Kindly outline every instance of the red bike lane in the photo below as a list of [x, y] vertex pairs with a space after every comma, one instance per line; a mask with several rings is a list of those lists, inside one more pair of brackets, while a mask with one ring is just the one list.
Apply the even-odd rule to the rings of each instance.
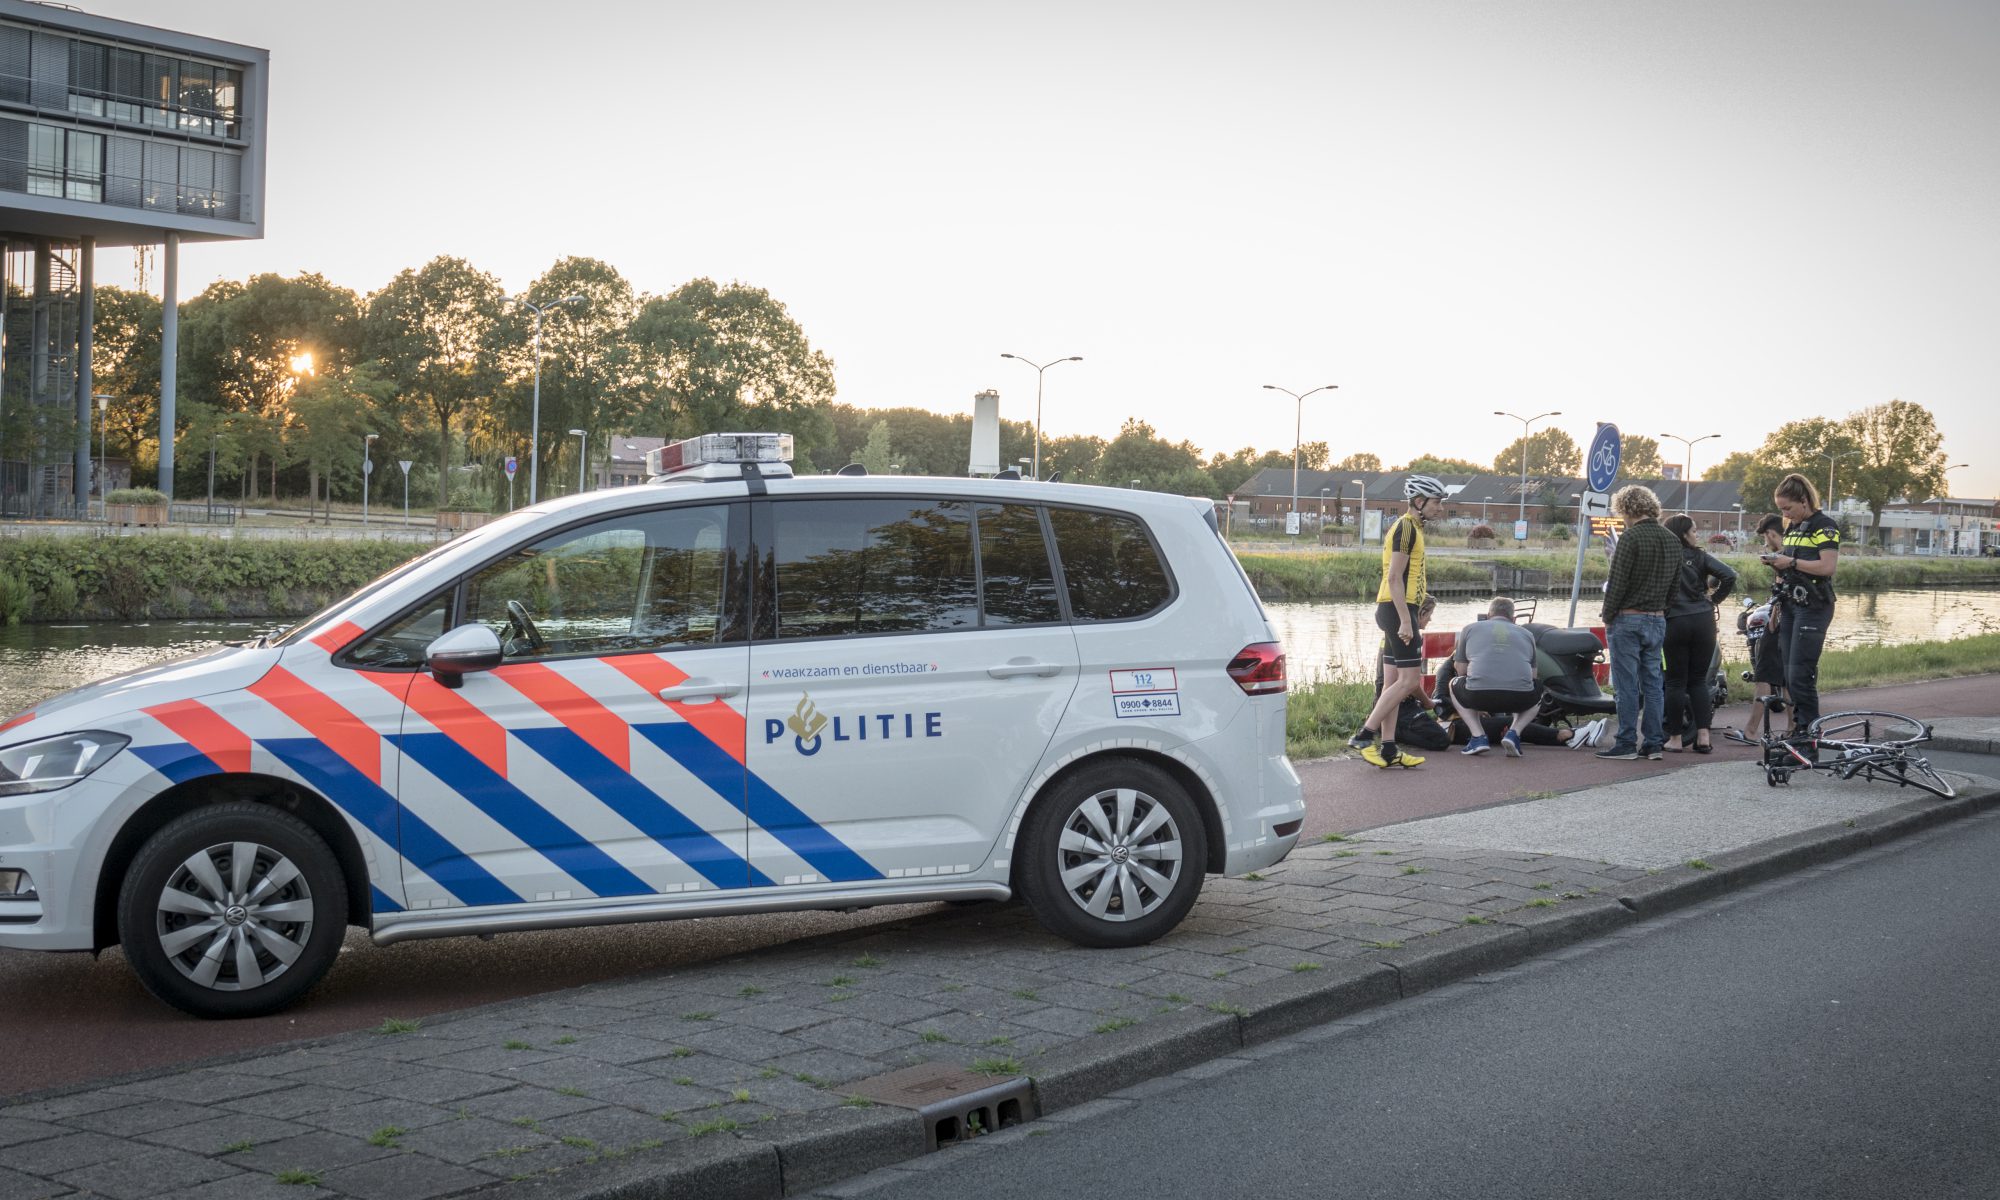
[[[1661, 761], [1599, 761], [1591, 748], [1528, 747], [1522, 759], [1507, 759], [1497, 748], [1486, 756], [1466, 757], [1456, 748], [1426, 754], [1425, 765], [1412, 769], [1378, 769], [1353, 756], [1312, 760], [1295, 765], [1306, 789], [1307, 813], [1301, 841], [1312, 841], [1330, 832], [1352, 832], [1413, 819], [1494, 805], [1672, 771], [1689, 765], [1734, 760], [1753, 770], [1757, 751], [1716, 737], [1714, 754], [1668, 753]], [[1985, 675], [1828, 693], [1822, 700], [1822, 712], [1858, 709], [1887, 710], [1925, 719], [2000, 715], [2000, 675]], [[1714, 729], [1750, 726], [1753, 707], [1739, 703], [1716, 713]]]

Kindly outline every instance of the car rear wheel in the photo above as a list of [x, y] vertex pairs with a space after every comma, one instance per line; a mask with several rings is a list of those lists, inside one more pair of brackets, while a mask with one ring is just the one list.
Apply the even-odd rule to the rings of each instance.
[[126, 956], [148, 991], [172, 1006], [202, 1017], [242, 1017], [268, 1014], [290, 1005], [326, 973], [345, 935], [347, 889], [336, 858], [318, 834], [298, 819], [265, 805], [240, 803], [202, 808], [169, 822], [144, 843], [124, 878], [119, 901], [119, 931]]
[[1195, 902], [1207, 865], [1206, 833], [1196, 804], [1172, 775], [1150, 764], [1128, 759], [1093, 764], [1057, 784], [1031, 807], [1023, 826], [1022, 892], [1039, 922], [1053, 933], [1078, 944], [1096, 947], [1127, 947], [1149, 943], [1176, 927]]

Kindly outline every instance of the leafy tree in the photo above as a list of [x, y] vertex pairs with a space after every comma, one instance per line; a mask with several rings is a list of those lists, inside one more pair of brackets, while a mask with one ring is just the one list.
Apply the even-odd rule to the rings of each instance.
[[493, 394], [501, 379], [495, 342], [506, 300], [499, 280], [458, 258], [439, 256], [418, 270], [404, 270], [368, 300], [363, 341], [367, 353], [381, 364], [381, 372], [400, 394], [424, 401], [436, 426], [437, 502], [442, 507], [447, 499], [454, 422], [473, 405]]
[[1211, 477], [1203, 470], [1198, 449], [1188, 442], [1170, 443], [1160, 439], [1149, 424], [1135, 417], [1123, 422], [1119, 436], [1106, 447], [1093, 473], [1093, 481], [1106, 486], [1125, 486], [1136, 479], [1140, 488], [1212, 496], [1219, 494]]
[[1850, 492], [1869, 506], [1876, 529], [1880, 529], [1882, 507], [1900, 498], [1922, 501], [1944, 493], [1946, 457], [1942, 450], [1942, 437], [1929, 410], [1920, 405], [1898, 399], [1866, 408], [1850, 417], [1845, 424], [1861, 452], [1847, 478], [1851, 479]]
[[632, 325], [635, 377], [648, 421], [676, 436], [744, 426], [773, 426], [793, 433], [797, 458], [808, 461], [817, 448], [835, 439], [829, 407], [835, 391], [832, 361], [813, 347], [785, 307], [765, 290], [738, 283], [722, 285], [700, 277], [642, 305]]
[[1206, 470], [1217, 491], [1222, 494], [1235, 493], [1260, 471], [1267, 468], [1290, 467], [1292, 458], [1288, 452], [1270, 451], [1260, 453], [1251, 447], [1244, 447], [1229, 455], [1215, 454], [1207, 463]]
[[[95, 292], [93, 330], [93, 391], [114, 397], [105, 417], [113, 447], [108, 454], [125, 457], [137, 473], [143, 467], [156, 471], [161, 337], [161, 302], [147, 293], [100, 285]], [[149, 463], [141, 463], [141, 446], [150, 446]]]
[[541, 323], [539, 439], [531, 439], [534, 416], [534, 313], [516, 304], [500, 318], [496, 332], [500, 361], [509, 381], [498, 402], [477, 415], [476, 427], [482, 446], [497, 455], [516, 454], [522, 458], [522, 475], [529, 474], [530, 441], [539, 451], [539, 473], [551, 495], [562, 487], [561, 477], [550, 474], [565, 447], [573, 444], [563, 435], [568, 428], [587, 429], [593, 446], [602, 446], [602, 433], [629, 427], [639, 412], [644, 373], [637, 368], [629, 331], [640, 306], [629, 282], [608, 264], [592, 258], [572, 257], [559, 260], [530, 287], [528, 294], [537, 303], [548, 304], [576, 294], [583, 300], [549, 307]]
[[1522, 469], [1522, 457], [1524, 446], [1528, 450], [1527, 471], [1531, 474], [1572, 477], [1578, 474], [1581, 463], [1581, 454], [1575, 442], [1567, 432], [1557, 428], [1546, 428], [1525, 439], [1515, 439], [1495, 458], [1494, 471], [1501, 474], [1519, 473]]
[[[1408, 464], [1393, 469], [1399, 473], [1426, 474], [1440, 476], [1488, 474], [1493, 469], [1472, 461], [1425, 454], [1412, 460]], [[1518, 470], [1518, 459], [1515, 466]]]
[[1749, 451], [1737, 451], [1726, 456], [1703, 472], [1702, 477], [1705, 481], [1722, 482], [1735, 482], [1740, 485], [1756, 459], [1756, 455]]
[[1657, 480], [1665, 477], [1665, 464], [1661, 455], [1659, 442], [1655, 439], [1641, 435], [1621, 435], [1620, 476], [1630, 480]]
[[[293, 453], [309, 466], [308, 499], [318, 499], [321, 479], [327, 482], [325, 497], [330, 502], [334, 483], [353, 484], [352, 494], [358, 498], [362, 484], [362, 437], [379, 425], [375, 410], [394, 395], [394, 384], [383, 376], [375, 365], [367, 364], [343, 371], [320, 372], [300, 382], [292, 398], [289, 440]], [[379, 444], [374, 457], [377, 475], [394, 460]]]
[[1801, 473], [1821, 487], [1830, 463], [1828, 455], [1838, 455], [1841, 468], [1851, 470], [1859, 460], [1854, 432], [1845, 421], [1820, 416], [1784, 423], [1766, 437], [1744, 474], [1741, 487], [1747, 511], [1768, 505], [1778, 482], [1788, 473]]
[[185, 397], [262, 418], [268, 434], [252, 447], [245, 498], [256, 499], [258, 458], [270, 454], [274, 476], [283, 456], [282, 437], [287, 402], [301, 374], [313, 370], [340, 370], [349, 365], [359, 330], [359, 301], [352, 291], [333, 285], [315, 273], [289, 278], [262, 273], [245, 283], [218, 282], [190, 301], [182, 309], [179, 379]]
[[870, 474], [881, 475], [890, 474], [893, 467], [901, 466], [892, 442], [888, 420], [878, 420], [871, 429], [868, 437], [856, 460], [864, 466]]
[[1339, 471], [1356, 471], [1379, 472], [1383, 469], [1380, 457], [1376, 454], [1365, 452], [1357, 452], [1346, 457], [1335, 464], [1332, 469]]
[[[1060, 471], [1064, 482], [1097, 482], [1101, 473], [1101, 462], [1110, 444], [1100, 437], [1085, 435], [1066, 435], [1052, 438], [1045, 436], [1042, 443], [1042, 452], [1045, 478]], [[1006, 458], [1007, 441], [1003, 425], [1003, 463], [1010, 460]]]

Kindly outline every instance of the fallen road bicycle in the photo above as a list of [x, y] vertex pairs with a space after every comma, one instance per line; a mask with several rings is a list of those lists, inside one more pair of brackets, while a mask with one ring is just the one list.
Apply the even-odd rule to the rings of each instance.
[[1875, 711], [1852, 711], [1824, 715], [1810, 724], [1803, 735], [1738, 739], [1760, 747], [1768, 786], [1788, 785], [1792, 775], [1807, 771], [1824, 771], [1843, 781], [1855, 778], [1893, 782], [1899, 786], [1913, 786], [1944, 799], [1954, 797], [1955, 790], [1922, 755], [1912, 749], [1932, 739], [1933, 727], [1907, 715]]

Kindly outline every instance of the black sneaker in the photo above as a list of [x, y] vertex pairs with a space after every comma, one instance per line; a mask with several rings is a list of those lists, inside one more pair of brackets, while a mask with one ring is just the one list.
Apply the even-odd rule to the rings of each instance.
[[1604, 760], [1620, 760], [1629, 761], [1638, 759], [1640, 755], [1636, 749], [1630, 746], [1614, 746], [1595, 752], [1595, 757]]
[[1649, 761], [1659, 761], [1663, 759], [1663, 748], [1659, 746], [1655, 746], [1643, 749], [1640, 753], [1640, 756]]
[[1374, 743], [1377, 738], [1376, 731], [1363, 727], [1354, 735], [1348, 739], [1347, 744], [1351, 749], [1360, 750]]

